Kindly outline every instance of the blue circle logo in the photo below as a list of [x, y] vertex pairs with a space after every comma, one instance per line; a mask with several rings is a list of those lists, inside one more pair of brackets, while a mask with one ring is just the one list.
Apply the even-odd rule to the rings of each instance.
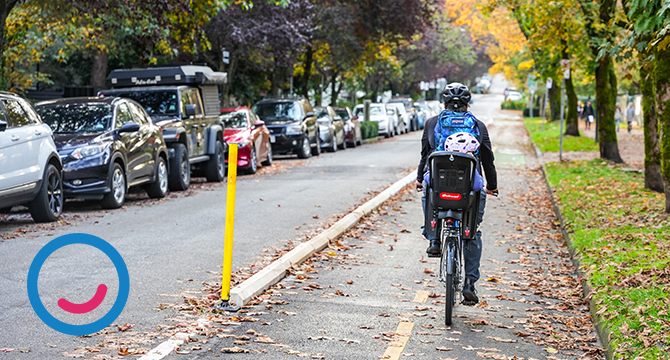
[[[44, 323], [59, 332], [70, 335], [77, 336], [93, 334], [107, 327], [120, 315], [126, 304], [129, 294], [129, 275], [125, 262], [117, 250], [110, 244], [104, 240], [92, 235], [80, 233], [76, 233], [61, 236], [49, 242], [36, 255], [29, 269], [27, 280], [27, 289], [29, 300], [35, 312]], [[57, 250], [65, 246], [73, 244], [83, 244], [91, 246], [105, 253], [115, 266], [119, 281], [117, 298], [109, 312], [99, 319], [89, 324], [79, 325], [68, 324], [59, 320], [50, 314], [44, 306], [39, 296], [38, 289], [38, 279], [41, 268], [49, 256]], [[73, 304], [64, 299], [60, 299], [58, 304], [63, 310], [73, 313], [79, 314], [91, 311], [101, 303], [105, 296], [107, 288], [103, 283], [89, 302], [82, 304]]]

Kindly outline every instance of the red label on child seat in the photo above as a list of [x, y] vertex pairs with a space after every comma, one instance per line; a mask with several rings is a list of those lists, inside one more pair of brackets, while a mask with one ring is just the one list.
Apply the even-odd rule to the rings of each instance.
[[449, 193], [440, 193], [440, 198], [447, 200], [459, 200], [462, 198], [461, 194]]

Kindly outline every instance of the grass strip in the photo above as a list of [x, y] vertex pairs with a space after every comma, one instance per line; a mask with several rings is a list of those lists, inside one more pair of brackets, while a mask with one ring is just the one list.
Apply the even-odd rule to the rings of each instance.
[[[531, 141], [537, 145], [542, 152], [559, 152], [560, 136], [560, 122], [556, 121], [546, 122], [544, 131], [542, 131], [542, 125], [543, 119], [539, 118], [532, 118], [524, 117], [525, 125], [531, 136]], [[574, 136], [564, 136], [563, 141], [563, 152], [593, 151], [599, 151], [598, 145], [593, 139], [583, 136], [576, 137]]]
[[576, 253], [583, 265], [583, 270], [593, 290], [594, 299], [605, 326], [611, 334], [610, 342], [614, 348], [614, 359], [670, 359], [670, 222], [670, 217], [664, 211], [664, 195], [644, 189], [644, 175], [622, 171], [620, 167], [599, 159], [589, 161], [579, 161], [564, 163], [550, 163], [546, 165], [548, 180], [553, 189]]

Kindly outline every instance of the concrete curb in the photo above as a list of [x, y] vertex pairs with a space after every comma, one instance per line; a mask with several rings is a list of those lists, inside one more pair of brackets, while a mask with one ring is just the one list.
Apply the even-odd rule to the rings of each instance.
[[362, 144], [367, 144], [374, 143], [379, 141], [379, 137], [375, 137], [373, 138], [363, 139], [362, 142]]
[[[584, 298], [588, 299], [589, 303], [589, 308], [590, 314], [598, 335], [605, 351], [606, 359], [613, 360], [613, 349], [609, 341], [609, 337], [610, 333], [605, 326], [601, 315], [597, 313], [597, 304], [593, 300], [592, 289], [587, 280], [586, 276], [581, 269], [582, 264], [578, 257], [574, 246], [565, 227], [565, 223], [560, 211], [557, 201], [554, 197], [552, 188], [548, 181], [545, 165], [541, 163], [541, 167], [543, 179], [547, 187], [550, 197], [553, 209], [560, 222], [561, 233], [568, 246], [572, 261], [582, 285]], [[537, 145], [533, 144], [537, 149]]]
[[405, 187], [416, 180], [416, 170], [412, 172], [386, 189], [382, 192], [341, 219], [328, 229], [308, 241], [297, 246], [292, 250], [231, 290], [229, 299], [239, 305], [246, 304], [255, 296], [261, 293], [284, 277], [287, 271], [295, 264], [299, 264], [328, 245], [330, 241], [339, 237], [359, 222], [361, 218], [367, 215]]

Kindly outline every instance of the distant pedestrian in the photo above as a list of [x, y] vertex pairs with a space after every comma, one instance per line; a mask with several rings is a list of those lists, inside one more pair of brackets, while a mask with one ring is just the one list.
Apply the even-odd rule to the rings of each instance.
[[592, 106], [592, 102], [589, 100], [586, 105], [582, 111], [582, 116], [580, 116], [584, 119], [585, 123], [586, 130], [590, 129], [591, 124], [595, 121], [594, 111]]
[[632, 127], [632, 123], [635, 117], [635, 110], [633, 106], [632, 102], [628, 104], [628, 107], [626, 111], [626, 117], [628, 128], [628, 133], [631, 133]]
[[619, 132], [620, 128], [620, 123], [622, 119], [623, 115], [620, 105], [617, 104], [616, 107], [614, 117], [616, 125], [616, 131]]
[[583, 102], [580, 100], [578, 102], [577, 109], [577, 113], [580, 117], [581, 116], [584, 106]]

